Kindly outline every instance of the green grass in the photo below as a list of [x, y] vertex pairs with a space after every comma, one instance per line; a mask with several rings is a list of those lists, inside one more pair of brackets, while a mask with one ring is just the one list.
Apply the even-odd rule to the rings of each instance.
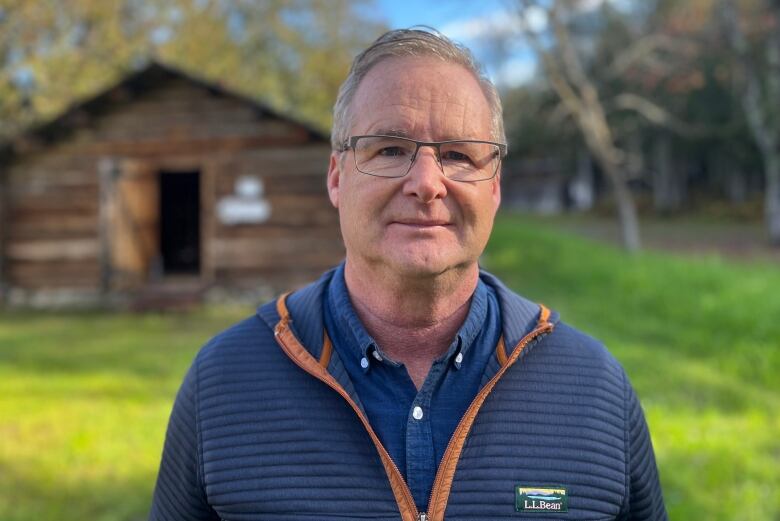
[[58, 314], [6, 313], [0, 316], [0, 518], [4, 521], [126, 521], [146, 519], [168, 417], [176, 390], [198, 347], [216, 332], [253, 311], [249, 308], [240, 310], [206, 310], [184, 315], [125, 315], [102, 313], [70, 313]]
[[604, 341], [626, 369], [642, 401], [651, 430], [670, 517], [675, 520], [780, 520], [780, 314], [780, 268], [766, 264], [733, 264], [714, 257], [690, 258], [652, 253], [630, 256], [615, 248], [564, 234], [538, 220], [503, 216], [498, 222], [483, 263], [514, 289], [559, 311], [565, 321]]
[[[642, 400], [652, 432], [669, 512], [675, 520], [780, 520], [780, 310], [780, 269], [766, 264], [732, 264], [712, 257], [695, 259], [648, 253], [628, 257], [617, 249], [564, 234], [538, 220], [507, 216], [500, 218], [483, 263], [519, 292], [559, 310], [566, 321], [603, 340], [626, 368]], [[5, 521], [136, 521], [146, 517], [170, 407], [177, 388], [196, 350], [215, 332], [253, 312], [250, 308], [217, 308], [186, 314], [34, 313], [6, 312], [0, 316], [0, 520]]]

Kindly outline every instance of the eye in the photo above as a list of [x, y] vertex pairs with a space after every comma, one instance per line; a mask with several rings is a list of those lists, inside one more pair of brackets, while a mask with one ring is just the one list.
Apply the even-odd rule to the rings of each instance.
[[381, 156], [390, 157], [396, 157], [404, 155], [406, 152], [401, 147], [397, 146], [387, 146], [382, 148], [377, 151], [377, 155]]
[[468, 163], [472, 163], [471, 158], [465, 153], [455, 150], [450, 150], [446, 151], [442, 151], [441, 156], [442, 161], [448, 161]]

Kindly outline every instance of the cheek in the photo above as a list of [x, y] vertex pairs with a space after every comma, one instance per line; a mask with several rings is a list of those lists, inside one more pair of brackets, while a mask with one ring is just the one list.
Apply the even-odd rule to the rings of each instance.
[[457, 199], [457, 204], [465, 222], [476, 228], [490, 227], [497, 209], [496, 202], [492, 191], [488, 190], [473, 191], [460, 193]]
[[492, 231], [496, 209], [493, 198], [490, 196], [476, 198], [468, 207], [463, 208], [465, 221], [467, 224], [468, 241], [476, 248], [483, 249], [487, 242]]
[[383, 179], [359, 174], [350, 179], [348, 186], [347, 184], [350, 209], [360, 221], [359, 226], [366, 226], [372, 224], [386, 209], [396, 204], [394, 200], [398, 193], [398, 184], [389, 179]]
[[347, 175], [343, 175], [341, 178], [341, 183], [339, 192], [340, 206], [341, 210], [348, 213], [352, 213], [356, 211], [356, 208], [362, 199], [360, 185], [356, 181], [354, 173], [351, 172]]
[[480, 243], [486, 241], [491, 232], [493, 224], [493, 213], [483, 210], [476, 220], [475, 227], [475, 233], [479, 237]]
[[364, 180], [352, 178], [344, 180], [339, 195], [339, 213], [343, 230], [348, 230], [353, 237], [358, 237], [366, 235], [371, 227], [378, 221], [379, 209], [379, 196], [371, 186], [366, 184]]

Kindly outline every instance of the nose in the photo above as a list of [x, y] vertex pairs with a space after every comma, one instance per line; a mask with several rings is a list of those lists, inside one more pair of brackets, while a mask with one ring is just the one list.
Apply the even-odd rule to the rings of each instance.
[[404, 194], [418, 198], [422, 203], [429, 203], [433, 200], [443, 198], [447, 195], [447, 191], [442, 166], [435, 149], [427, 147], [420, 147], [417, 152], [410, 167], [410, 169], [405, 178], [403, 189]]

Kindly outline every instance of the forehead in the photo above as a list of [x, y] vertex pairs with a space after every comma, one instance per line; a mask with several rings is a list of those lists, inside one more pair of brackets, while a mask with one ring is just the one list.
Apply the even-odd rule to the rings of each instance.
[[359, 85], [352, 103], [352, 134], [364, 134], [392, 132], [423, 140], [468, 139], [489, 139], [491, 135], [491, 117], [489, 105], [479, 82], [472, 72], [460, 65], [446, 62], [432, 57], [396, 57], [383, 60], [370, 69]]

